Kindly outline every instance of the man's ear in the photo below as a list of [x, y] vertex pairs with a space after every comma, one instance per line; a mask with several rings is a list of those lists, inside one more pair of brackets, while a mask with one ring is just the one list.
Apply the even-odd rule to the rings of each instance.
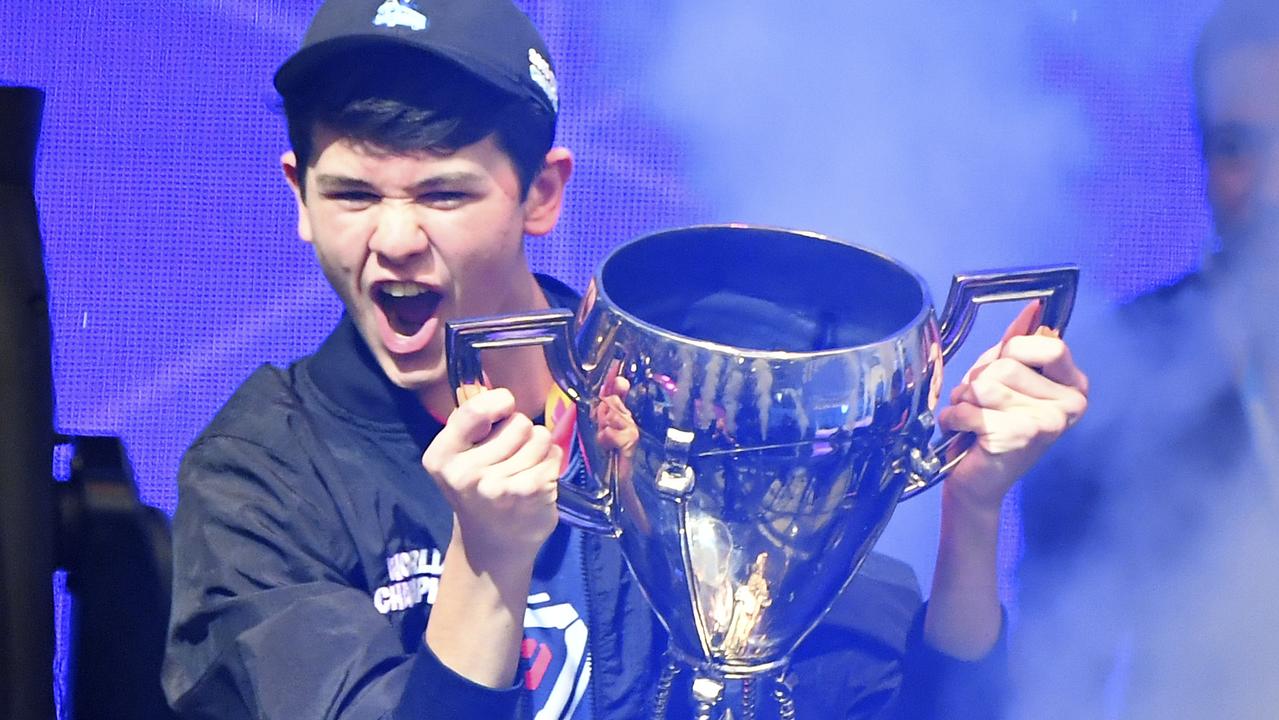
[[297, 231], [300, 238], [308, 243], [313, 241], [312, 231], [305, 202], [304, 192], [300, 180], [300, 175], [296, 155], [290, 150], [283, 153], [280, 160], [282, 171], [288, 184], [293, 192], [297, 206], [298, 218], [298, 226]]
[[548, 234], [556, 225], [562, 208], [565, 187], [572, 172], [573, 162], [572, 154], [567, 148], [555, 147], [548, 152], [542, 168], [532, 182], [524, 203], [525, 214], [524, 227], [525, 235], [540, 236]]

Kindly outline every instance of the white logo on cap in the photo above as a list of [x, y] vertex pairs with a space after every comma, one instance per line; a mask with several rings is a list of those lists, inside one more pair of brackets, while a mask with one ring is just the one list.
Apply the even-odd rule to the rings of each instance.
[[428, 25], [428, 19], [425, 15], [412, 6], [412, 0], [386, 0], [378, 8], [372, 24], [389, 28], [404, 27], [417, 31], [425, 30]]
[[556, 77], [549, 63], [536, 49], [530, 48], [528, 52], [530, 77], [544, 93], [550, 102], [554, 110], [558, 113], [558, 94]]

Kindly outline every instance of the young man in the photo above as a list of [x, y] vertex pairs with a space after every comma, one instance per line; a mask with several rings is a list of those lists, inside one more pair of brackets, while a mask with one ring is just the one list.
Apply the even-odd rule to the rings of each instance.
[[[611, 541], [557, 526], [556, 481], [581, 465], [540, 423], [554, 386], [539, 349], [496, 355], [485, 364], [492, 389], [455, 398], [443, 362], [443, 323], [453, 318], [576, 304], [571, 290], [528, 269], [523, 236], [547, 234], [556, 223], [574, 159], [552, 143], [557, 109], [556, 78], [540, 36], [509, 0], [329, 0], [317, 13], [300, 50], [277, 73], [293, 148], [281, 162], [298, 204], [300, 236], [310, 244], [348, 312], [319, 350], [284, 370], [264, 366], [246, 381], [190, 449], [182, 466], [175, 529], [177, 575], [165, 687], [176, 710], [190, 718], [574, 717], [641, 718], [651, 700], [666, 639]], [[1000, 505], [1008, 486], [1085, 407], [1086, 381], [1059, 340], [1027, 336], [1034, 312], [1030, 307], [957, 391], [941, 421], [979, 434], [979, 443], [945, 487], [943, 537], [931, 603], [924, 612], [908, 570], [877, 557], [851, 585], [833, 616], [798, 651], [796, 701], [804, 717], [820, 711], [846, 717], [987, 717], [994, 714], [1002, 671], [1002, 617], [996, 594], [995, 551]], [[685, 689], [675, 688], [671, 717], [690, 717]]]

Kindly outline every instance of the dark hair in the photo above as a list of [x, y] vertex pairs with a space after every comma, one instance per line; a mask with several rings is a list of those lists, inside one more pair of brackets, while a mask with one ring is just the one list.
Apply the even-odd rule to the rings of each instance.
[[1250, 46], [1279, 44], [1279, 0], [1224, 0], [1206, 23], [1195, 50], [1193, 73], [1196, 109], [1201, 130], [1204, 130], [1204, 106], [1208, 81], [1208, 73], [1211, 63], [1231, 51]]
[[526, 193], [540, 169], [554, 139], [555, 121], [544, 109], [529, 101], [514, 99], [477, 79], [459, 67], [415, 50], [391, 47], [373, 48], [338, 57], [315, 69], [316, 82], [283, 98], [290, 144], [297, 158], [299, 183], [305, 188], [305, 172], [314, 155], [313, 137], [316, 126], [324, 126], [341, 135], [391, 153], [430, 151], [448, 153], [494, 135], [498, 146], [510, 157], [521, 183], [521, 191]]

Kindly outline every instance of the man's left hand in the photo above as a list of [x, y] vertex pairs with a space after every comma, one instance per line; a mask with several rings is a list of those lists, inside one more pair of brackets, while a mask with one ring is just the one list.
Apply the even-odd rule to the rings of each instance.
[[999, 343], [982, 354], [951, 394], [951, 405], [940, 412], [938, 418], [943, 429], [973, 433], [977, 439], [946, 481], [946, 494], [972, 507], [998, 511], [1008, 490], [1062, 433], [1080, 419], [1087, 407], [1088, 379], [1075, 365], [1068, 345], [1049, 331], [1028, 334], [1038, 321], [1039, 303], [1030, 303], [1008, 327]]

